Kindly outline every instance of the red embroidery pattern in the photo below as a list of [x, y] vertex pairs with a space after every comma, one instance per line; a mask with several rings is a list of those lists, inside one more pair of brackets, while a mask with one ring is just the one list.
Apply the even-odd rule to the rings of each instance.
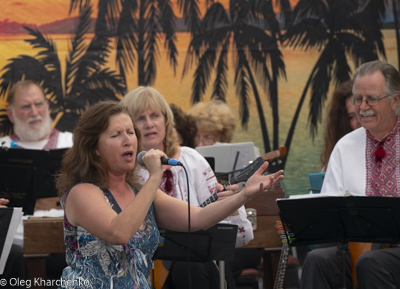
[[366, 158], [367, 174], [366, 195], [371, 196], [389, 196], [399, 197], [400, 195], [398, 189], [399, 185], [398, 181], [399, 169], [398, 165], [399, 157], [398, 153], [400, 130], [400, 122], [399, 119], [394, 129], [380, 141], [374, 138], [367, 132], [366, 145]]
[[53, 149], [57, 148], [57, 144], [59, 131], [57, 129], [53, 129], [50, 134], [49, 139], [47, 143], [43, 149]]
[[[43, 149], [53, 149], [57, 148], [57, 144], [59, 131], [56, 129], [52, 129], [51, 134], [50, 132], [49, 138], [47, 143]], [[19, 138], [14, 132], [10, 137], [13, 141], [18, 142], [21, 140]], [[19, 146], [16, 147], [20, 148]]]
[[211, 195], [215, 193], [216, 192], [216, 188], [215, 185], [211, 186], [212, 185], [208, 185], [207, 187], [210, 194]]
[[160, 186], [159, 185], [159, 189], [166, 193], [168, 195], [174, 197], [176, 197], [174, 190], [173, 191], [174, 185], [174, 178], [172, 173], [171, 170], [168, 169], [164, 171]]
[[380, 168], [383, 159], [386, 155], [386, 151], [384, 149], [383, 144], [381, 141], [380, 143], [377, 150], [374, 152], [375, 160], [375, 161]]

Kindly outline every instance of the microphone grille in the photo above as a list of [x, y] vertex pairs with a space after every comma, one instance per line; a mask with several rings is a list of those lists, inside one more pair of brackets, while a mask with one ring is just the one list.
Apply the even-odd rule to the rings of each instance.
[[137, 156], [137, 161], [141, 166], [145, 167], [145, 165], [142, 159], [143, 157], [147, 152], [148, 151], [141, 151]]

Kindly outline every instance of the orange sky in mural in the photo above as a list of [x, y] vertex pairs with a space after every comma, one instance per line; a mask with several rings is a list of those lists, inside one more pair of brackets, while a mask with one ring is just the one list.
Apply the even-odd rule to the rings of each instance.
[[[206, 10], [206, 0], [199, 0], [199, 8], [202, 14], [203, 16]], [[227, 10], [229, 7], [229, 0], [217, 0], [214, 2], [220, 2]], [[301, 0], [289, 0], [291, 7], [293, 7]], [[276, 13], [280, 11], [279, 10], [274, 4], [274, 9]], [[177, 7], [177, 1], [175, 0], [174, 1], [170, 1]], [[181, 16], [179, 12], [175, 15]], [[275, 2], [276, 2], [276, 0], [272, 0]]]
[[[1, 0], [2, 8], [0, 11], [0, 21], [4, 21], [8, 19], [11, 22], [15, 22], [40, 25], [49, 23], [67, 18], [68, 16], [70, 1], [68, 0]], [[203, 14], [206, 9], [205, 0], [200, 0], [199, 5], [200, 10]], [[229, 0], [220, 0], [219, 2], [223, 4], [225, 8], [229, 8]], [[97, 6], [98, 0], [91, 0], [92, 4], [95, 9]], [[290, 0], [292, 7], [300, 0]], [[176, 12], [178, 8], [176, 0], [171, 1], [176, 7]], [[177, 13], [178, 17], [181, 16], [180, 13]]]
[[1, 0], [2, 6], [0, 12], [0, 21], [4, 21], [7, 19], [11, 22], [15, 22], [40, 25], [53, 22], [59, 20], [63, 19], [68, 18], [68, 16], [70, 1], [66, 0]]

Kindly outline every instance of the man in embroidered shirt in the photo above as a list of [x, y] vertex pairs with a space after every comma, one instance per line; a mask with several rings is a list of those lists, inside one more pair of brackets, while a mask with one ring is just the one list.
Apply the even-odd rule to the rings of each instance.
[[[400, 96], [400, 74], [392, 65], [379, 61], [373, 61], [361, 65], [355, 72], [353, 83], [353, 93], [352, 102], [355, 106], [358, 120], [362, 127], [344, 136], [336, 145], [330, 157], [321, 193], [349, 190], [353, 195], [368, 196], [380, 196], [399, 197], [400, 180], [399, 175], [400, 120], [397, 115]], [[386, 249], [374, 250], [363, 253], [357, 260], [356, 271], [359, 288], [400, 288], [400, 248], [394, 247]], [[308, 253], [303, 268], [303, 274], [300, 288], [341, 288], [343, 282], [342, 275], [343, 265], [340, 256], [336, 255], [337, 247], [319, 248]], [[353, 288], [350, 257], [346, 265], [346, 288]]]
[[[72, 132], [61, 132], [56, 129], [51, 129], [52, 121], [49, 112], [49, 101], [45, 99], [45, 96], [42, 88], [34, 82], [29, 80], [17, 82], [10, 91], [7, 100], [8, 104], [7, 111], [8, 118], [13, 125], [14, 134], [0, 138], [0, 147], [10, 147], [41, 150], [44, 149], [51, 149], [68, 148], [73, 145]], [[23, 238], [23, 227], [21, 221], [14, 239], [12, 252], [17, 252], [13, 255], [15, 260], [9, 260], [17, 267], [22, 256]], [[65, 263], [65, 254], [57, 254], [57, 256], [45, 260], [49, 263], [47, 267], [47, 273], [58, 275], [62, 268]], [[37, 199], [35, 206], [35, 210], [47, 210], [57, 207], [58, 197]], [[14, 278], [15, 274], [9, 276]], [[61, 264], [55, 266], [52, 264]], [[11, 271], [17, 271], [12, 268]]]
[[[7, 100], [8, 104], [7, 111], [8, 118], [13, 125], [14, 134], [0, 138], [0, 146], [5, 147], [10, 147], [41, 150], [44, 149], [58, 149], [71, 147], [73, 143], [72, 132], [61, 132], [56, 129], [52, 129], [52, 120], [49, 113], [49, 102], [45, 97], [43, 90], [38, 84], [30, 80], [18, 81], [12, 88], [9, 93]], [[35, 210], [51, 209], [56, 205], [58, 197], [54, 198], [38, 199], [36, 203]]]

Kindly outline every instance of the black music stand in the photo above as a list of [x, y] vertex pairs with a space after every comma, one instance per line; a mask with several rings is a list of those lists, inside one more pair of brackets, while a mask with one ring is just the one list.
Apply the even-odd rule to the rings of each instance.
[[153, 260], [188, 261], [188, 255], [190, 252], [190, 262], [201, 262], [206, 263], [216, 260], [223, 264], [219, 269], [221, 281], [225, 279], [224, 271], [224, 262], [233, 260], [235, 246], [238, 226], [230, 224], [221, 224], [219, 223], [206, 230], [203, 230], [190, 233], [190, 238], [188, 232], [178, 232], [166, 230], [160, 230], [161, 240], [158, 248], [153, 256]]
[[0, 197], [6, 198], [10, 200], [7, 206], [12, 207], [23, 207], [24, 214], [29, 215], [33, 214], [35, 203], [37, 198], [54, 197], [58, 195], [55, 186], [55, 176], [59, 168], [62, 156], [67, 149], [43, 150], [13, 149], [3, 148], [0, 151]]
[[[238, 225], [226, 224], [216, 224], [208, 229], [190, 233], [190, 262], [209, 262], [214, 260], [221, 261], [232, 261], [236, 242], [237, 229]], [[159, 259], [163, 260], [186, 261], [188, 260], [189, 234], [186, 232], [178, 232], [166, 230], [167, 231], [160, 231], [160, 235], [164, 240], [160, 242], [159, 246], [153, 257], [154, 260]]]
[[345, 258], [348, 242], [396, 243], [400, 242], [399, 232], [400, 224], [400, 198], [376, 197], [360, 197], [356, 196], [342, 197], [325, 197], [321, 194], [320, 197], [307, 198], [301, 199], [278, 199], [279, 214], [290, 246], [316, 244], [338, 242], [340, 251], [343, 259], [343, 288], [345, 288]]

